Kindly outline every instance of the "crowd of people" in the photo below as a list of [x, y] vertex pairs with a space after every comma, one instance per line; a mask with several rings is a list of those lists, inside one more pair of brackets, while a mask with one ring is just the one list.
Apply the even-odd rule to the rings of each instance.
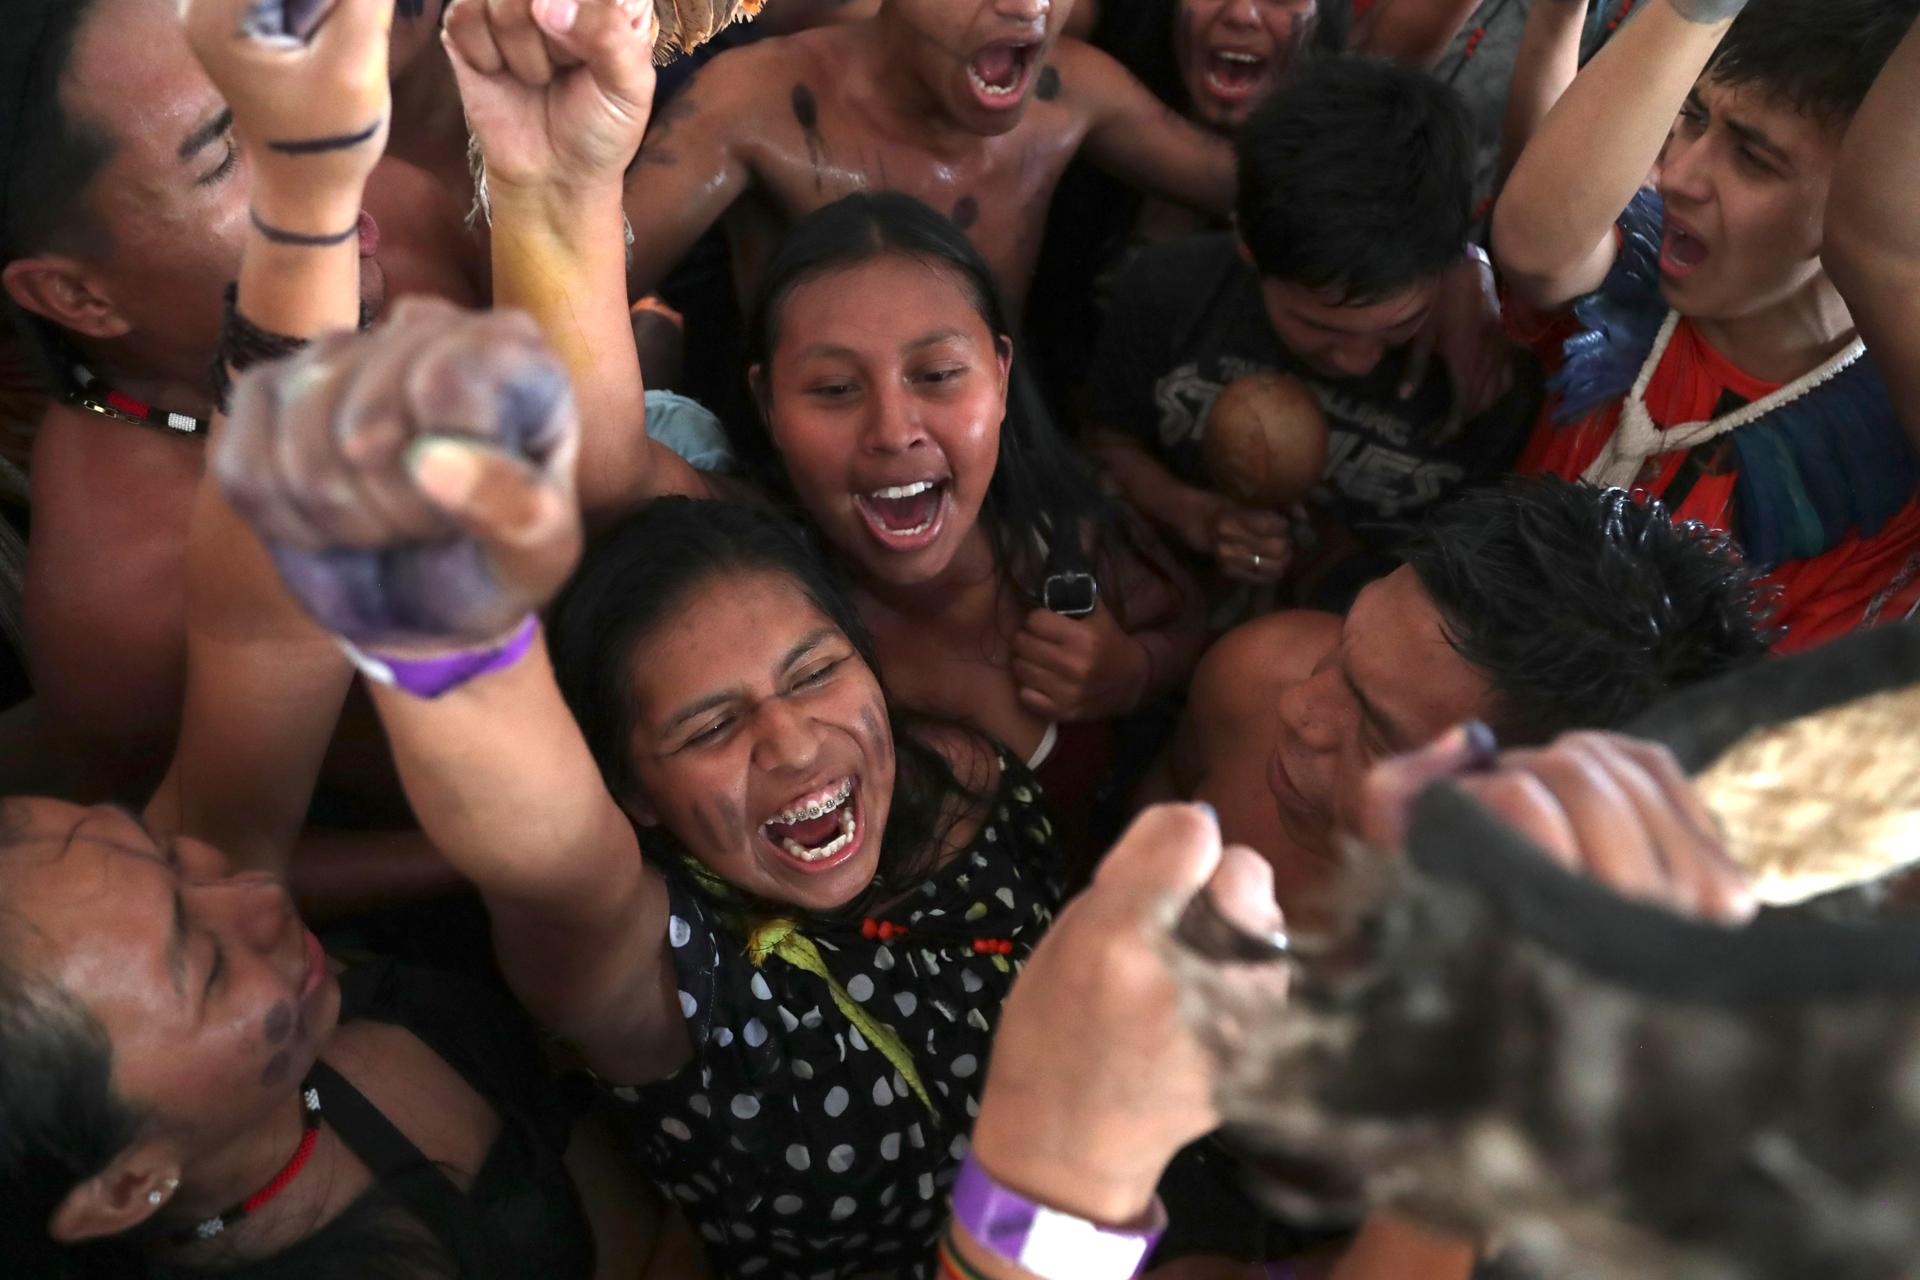
[[[1568, 868], [1661, 909], [1738, 928], [1754, 902], [1669, 757], [1618, 734], [1673, 695], [1920, 611], [1920, 0], [780, 0], [659, 68], [655, 45], [743, 9], [717, 0], [8, 0], [0, 74], [1, 493], [0, 870], [0, 1259], [30, 1276], [866, 1277], [1467, 1278], [1501, 1246], [1391, 1209], [1308, 1223], [1248, 1196], [1242, 1158], [1216, 1142], [1218, 1066], [1182, 1011], [1176, 918], [1200, 894], [1246, 943], [1331, 929], [1350, 878], [1406, 847], [1415, 798], [1447, 778]], [[1217, 958], [1284, 1015], [1283, 966]]]

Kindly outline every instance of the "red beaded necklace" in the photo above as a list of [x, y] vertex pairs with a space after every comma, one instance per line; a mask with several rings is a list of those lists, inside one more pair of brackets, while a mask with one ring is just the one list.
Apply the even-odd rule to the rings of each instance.
[[[982, 937], [958, 934], [927, 933], [921, 935], [922, 939], [936, 945], [964, 947], [980, 955], [1010, 955], [1015, 947], [1010, 939]], [[909, 930], [906, 926], [869, 917], [862, 921], [860, 932], [863, 938], [885, 942], [909, 936]]]
[[308, 1084], [302, 1086], [303, 1132], [292, 1158], [261, 1189], [221, 1213], [200, 1222], [193, 1227], [176, 1234], [175, 1242], [206, 1241], [218, 1236], [239, 1219], [255, 1213], [283, 1192], [306, 1166], [316, 1146], [321, 1118], [321, 1106], [317, 1089]]

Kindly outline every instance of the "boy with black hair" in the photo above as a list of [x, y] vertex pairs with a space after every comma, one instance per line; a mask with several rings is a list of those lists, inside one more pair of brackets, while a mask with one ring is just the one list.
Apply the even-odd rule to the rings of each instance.
[[1291, 610], [1249, 622], [1224, 636], [1201, 660], [1179, 729], [1146, 799], [1187, 798], [1214, 804], [1226, 839], [1260, 850], [1275, 866], [1277, 891], [1291, 921], [1311, 914], [1340, 863], [1334, 828], [1354, 829], [1368, 769], [1380, 759], [1419, 749], [1462, 720], [1482, 720], [1507, 747], [1543, 744], [1572, 729], [1618, 729], [1674, 691], [1765, 657], [1773, 633], [1764, 624], [1756, 574], [1721, 535], [1696, 524], [1673, 522], [1661, 504], [1546, 477], [1479, 488], [1436, 509], [1404, 549], [1407, 564], [1363, 590], [1346, 616]]
[[[1534, 403], [1523, 385], [1464, 428], [1452, 420], [1461, 391], [1437, 365], [1408, 388], [1406, 350], [1440, 305], [1448, 273], [1476, 270], [1466, 246], [1472, 199], [1472, 128], [1458, 96], [1422, 72], [1379, 61], [1345, 57], [1310, 60], [1252, 116], [1238, 137], [1237, 231], [1154, 248], [1141, 256], [1118, 291], [1090, 382], [1090, 441], [1129, 500], [1195, 553], [1239, 579], [1275, 580], [1289, 568], [1285, 518], [1276, 512], [1241, 507], [1209, 488], [1201, 447], [1212, 405], [1227, 384], [1247, 375], [1275, 370], [1302, 378], [1322, 405], [1330, 431], [1326, 470], [1314, 503], [1335, 523], [1370, 541], [1369, 525], [1408, 520], [1460, 488], [1503, 472], [1517, 452]], [[1349, 581], [1385, 570], [1375, 551]]]
[[1799, 649], [1904, 613], [1920, 595], [1920, 470], [1843, 294], [1824, 264], [1828, 193], [1849, 121], [1920, 7], [1920, 0], [1655, 0], [1630, 21], [1576, 79], [1522, 154], [1494, 215], [1495, 254], [1545, 356], [1564, 359], [1552, 404], [1530, 441], [1520, 468], [1661, 495], [1675, 515], [1725, 529], [1781, 591], [1782, 649]]

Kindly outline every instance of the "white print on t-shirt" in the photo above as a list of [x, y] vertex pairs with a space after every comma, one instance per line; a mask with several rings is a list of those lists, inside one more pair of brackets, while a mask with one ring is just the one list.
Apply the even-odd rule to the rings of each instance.
[[[1330, 489], [1344, 500], [1369, 507], [1380, 519], [1396, 519], [1404, 513], [1429, 506], [1462, 483], [1466, 474], [1463, 467], [1401, 451], [1416, 433], [1413, 423], [1372, 405], [1356, 401], [1316, 383], [1308, 382], [1330, 420], [1328, 464], [1316, 493], [1324, 501]], [[1158, 436], [1163, 450], [1200, 442], [1214, 403], [1226, 385], [1246, 375], [1276, 371], [1271, 365], [1236, 357], [1221, 357], [1217, 362], [1223, 381], [1203, 377], [1197, 362], [1178, 366], [1155, 384], [1155, 402], [1160, 414]], [[1342, 425], [1357, 424], [1388, 443], [1371, 440]]]
[[1464, 470], [1451, 464], [1430, 461], [1364, 441], [1349, 431], [1330, 430], [1326, 476], [1333, 488], [1349, 500], [1374, 508], [1382, 519], [1395, 519], [1407, 511], [1421, 509], [1436, 502], [1463, 482]]
[[1183, 364], [1162, 377], [1155, 385], [1155, 400], [1160, 412], [1159, 436], [1162, 447], [1173, 448], [1185, 443], [1198, 443], [1214, 403], [1226, 385], [1244, 376], [1274, 371], [1272, 366], [1228, 355], [1217, 362], [1224, 380], [1217, 381], [1202, 377], [1197, 363]]

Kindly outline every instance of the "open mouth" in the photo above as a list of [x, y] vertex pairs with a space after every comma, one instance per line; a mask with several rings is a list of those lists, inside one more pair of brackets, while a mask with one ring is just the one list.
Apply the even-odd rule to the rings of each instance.
[[881, 545], [893, 550], [906, 551], [917, 550], [935, 541], [942, 530], [949, 505], [951, 481], [928, 479], [854, 495], [854, 502], [873, 536]]
[[977, 98], [986, 106], [998, 109], [1018, 104], [1022, 100], [1041, 46], [1033, 43], [999, 42], [983, 48], [968, 65], [968, 78]]
[[1208, 90], [1222, 100], [1234, 102], [1243, 101], [1257, 94], [1265, 85], [1271, 59], [1243, 51], [1216, 51], [1207, 56], [1205, 78]]
[[1711, 252], [1707, 244], [1681, 225], [1670, 220], [1665, 224], [1660, 262], [1662, 274], [1672, 279], [1682, 279], [1694, 273], [1709, 257]]
[[774, 850], [802, 870], [812, 873], [828, 870], [849, 858], [859, 845], [861, 826], [854, 779], [846, 778], [794, 800], [788, 808], [762, 824], [759, 830]]
[[372, 258], [377, 251], [380, 241], [380, 229], [377, 222], [370, 213], [363, 210], [358, 215], [356, 227], [359, 255], [363, 258]]

